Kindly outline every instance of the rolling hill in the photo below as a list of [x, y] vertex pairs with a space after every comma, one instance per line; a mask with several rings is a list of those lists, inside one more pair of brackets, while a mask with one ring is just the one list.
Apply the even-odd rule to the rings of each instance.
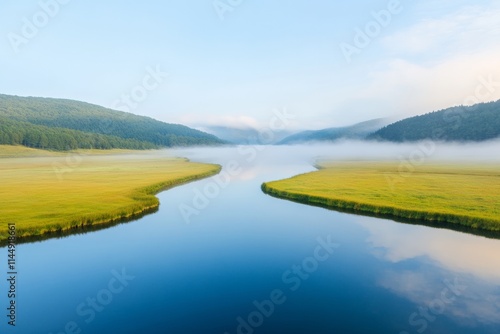
[[370, 135], [367, 139], [381, 140], [397, 142], [425, 140], [428, 139], [446, 141], [483, 141], [493, 139], [500, 137], [500, 100], [495, 102], [482, 103], [471, 106], [459, 106], [405, 119], [387, 126]]
[[279, 142], [278, 144], [287, 145], [297, 144], [310, 142], [333, 141], [341, 139], [364, 139], [370, 134], [388, 124], [387, 119], [375, 119], [345, 127], [337, 127], [314, 131], [304, 131], [287, 137]]
[[78, 101], [62, 99], [31, 97], [23, 97], [0, 94], [0, 144], [21, 145], [31, 147], [58, 150], [64, 150], [80, 148], [96, 148], [103, 149], [114, 148], [143, 149], [178, 146], [205, 145], [219, 145], [225, 142], [215, 136], [181, 125], [162, 122], [151, 118], [105, 108], [100, 106]]

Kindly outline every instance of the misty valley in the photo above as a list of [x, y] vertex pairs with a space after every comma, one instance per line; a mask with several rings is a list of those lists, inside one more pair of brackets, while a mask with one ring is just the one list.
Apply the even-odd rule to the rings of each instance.
[[339, 1], [110, 1], [22, 0], [1, 2], [0, 99], [0, 334], [500, 334], [500, 0], [431, 1], [371, 0]]

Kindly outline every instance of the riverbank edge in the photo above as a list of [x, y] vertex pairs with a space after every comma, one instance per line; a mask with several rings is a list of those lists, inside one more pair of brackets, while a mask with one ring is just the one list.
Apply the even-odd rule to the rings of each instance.
[[[84, 216], [77, 220], [73, 220], [63, 225], [59, 224], [42, 226], [36, 228], [24, 229], [19, 226], [16, 230], [16, 242], [22, 243], [24, 239], [28, 240], [38, 237], [46, 237], [50, 238], [51, 234], [60, 234], [63, 232], [73, 232], [71, 234], [75, 234], [80, 233], [83, 229], [95, 226], [105, 227], [107, 225], [115, 225], [120, 222], [134, 220], [134, 217], [141, 217], [148, 213], [157, 211], [160, 205], [160, 200], [155, 196], [159, 193], [172, 188], [219, 174], [222, 169], [222, 165], [212, 164], [205, 164], [214, 168], [206, 172], [160, 182], [147, 186], [135, 189], [131, 194], [132, 198], [138, 200], [133, 204], [121, 209], [119, 214], [108, 213], [93, 217], [91, 216]], [[0, 235], [0, 247], [8, 246], [8, 232], [4, 235]]]
[[415, 222], [422, 221], [432, 223], [442, 223], [462, 226], [474, 229], [495, 232], [500, 232], [500, 220], [496, 221], [479, 217], [453, 214], [440, 212], [427, 212], [415, 210], [399, 208], [394, 206], [378, 206], [371, 204], [361, 202], [349, 201], [338, 198], [331, 198], [281, 190], [271, 185], [274, 182], [280, 181], [264, 182], [261, 188], [264, 193], [277, 198], [289, 200], [304, 204], [324, 207], [335, 210], [338, 209], [342, 211], [350, 211], [357, 214], [374, 215], [378, 215], [396, 219], [400, 218]]

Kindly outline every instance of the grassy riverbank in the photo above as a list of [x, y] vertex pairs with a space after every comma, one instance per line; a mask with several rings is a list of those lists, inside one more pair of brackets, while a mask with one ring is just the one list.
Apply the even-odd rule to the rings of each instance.
[[307, 204], [319, 205], [335, 209], [350, 210], [359, 213], [385, 215], [419, 221], [439, 222], [463, 225], [469, 227], [493, 231], [500, 231], [500, 166], [496, 164], [473, 165], [463, 164], [427, 164], [423, 166], [403, 167], [397, 162], [345, 162], [341, 163], [322, 163], [319, 171], [293, 177], [285, 180], [263, 183], [262, 188], [265, 193], [278, 197], [297, 201]]
[[92, 225], [111, 223], [158, 207], [159, 201], [154, 195], [161, 191], [183, 183], [213, 175], [220, 171], [220, 166], [188, 162], [186, 159], [162, 157], [149, 153], [117, 150], [113, 151], [83, 151], [66, 154], [4, 146], [0, 146], [0, 202], [2, 206], [0, 213], [0, 241], [7, 239], [8, 222], [16, 223], [18, 237], [27, 237]]

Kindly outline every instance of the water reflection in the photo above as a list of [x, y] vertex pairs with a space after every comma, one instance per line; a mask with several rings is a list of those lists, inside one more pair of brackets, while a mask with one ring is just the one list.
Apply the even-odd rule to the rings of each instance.
[[498, 263], [500, 255], [500, 241], [453, 231], [416, 226], [408, 234], [408, 227], [385, 220], [378, 220], [376, 224], [365, 222], [359, 222], [371, 233], [367, 240], [373, 253], [377, 256], [391, 262], [396, 263], [420, 257], [424, 257], [441, 267], [454, 272], [467, 273], [493, 284], [500, 284], [500, 267]]
[[423, 327], [423, 319], [427, 319], [429, 324], [436, 321], [438, 317], [444, 316], [448, 317], [461, 326], [475, 328], [500, 324], [500, 299], [498, 286], [460, 273], [456, 273], [438, 268], [427, 268], [420, 266], [418, 270], [386, 270], [379, 279], [378, 285], [399, 296], [415, 304], [414, 310], [408, 314], [408, 322], [410, 327], [419, 328]]
[[497, 264], [500, 253], [500, 241], [452, 231], [415, 226], [410, 229], [406, 225], [396, 224], [390, 221], [380, 220], [376, 223], [364, 221], [357, 222], [370, 233], [366, 240], [369, 252], [378, 259], [391, 263], [390, 267], [381, 272], [376, 284], [396, 295], [409, 301], [415, 305], [413, 311], [408, 313], [408, 327], [414, 331], [425, 330], [426, 326], [431, 327], [441, 317], [448, 317], [464, 328], [496, 327], [500, 324], [500, 269]]

